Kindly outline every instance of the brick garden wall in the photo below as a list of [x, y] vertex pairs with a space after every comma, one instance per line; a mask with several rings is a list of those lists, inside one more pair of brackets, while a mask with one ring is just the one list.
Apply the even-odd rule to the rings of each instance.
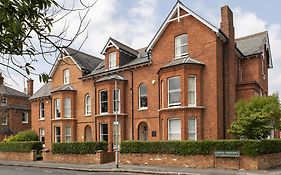
[[7, 160], [24, 161], [35, 161], [36, 159], [36, 155], [37, 155], [36, 151], [33, 151], [25, 153], [23, 152], [0, 152], [0, 160]]
[[55, 162], [69, 163], [86, 164], [101, 164], [110, 162], [114, 161], [114, 153], [112, 152], [98, 152], [95, 154], [53, 154], [50, 152], [43, 152], [43, 159], [44, 161]]
[[180, 167], [203, 168], [213, 168], [236, 169], [251, 169], [256, 170], [267, 169], [276, 166], [281, 165], [281, 153], [276, 153], [272, 154], [268, 154], [262, 155], [256, 157], [242, 156], [239, 158], [226, 158], [218, 157], [216, 158], [212, 155], [195, 155], [183, 156], [163, 154], [121, 154], [120, 157], [121, 164], [144, 165], [160, 165]]

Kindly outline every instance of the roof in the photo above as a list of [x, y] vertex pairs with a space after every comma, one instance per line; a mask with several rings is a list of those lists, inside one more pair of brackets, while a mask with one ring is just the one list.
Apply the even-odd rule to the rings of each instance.
[[95, 69], [102, 60], [102, 59], [96, 57], [74, 49], [70, 48], [67, 48], [65, 49], [69, 55], [70, 56], [71, 56], [82, 69], [91, 71]]
[[151, 60], [149, 58], [146, 52], [145, 53], [146, 48], [140, 48], [142, 49], [138, 49], [139, 55], [138, 57], [127, 63], [121, 66], [116, 69], [111, 70], [107, 70], [105, 69], [104, 60], [98, 65], [96, 69], [86, 76], [90, 76], [95, 75], [102, 73], [105, 73], [122, 69], [136, 66], [141, 64], [150, 63]]
[[[177, 18], [172, 18], [176, 15], [181, 18], [188, 16], [192, 16], [201, 22], [209, 28], [220, 36], [224, 38], [226, 38], [220, 33], [219, 29], [200, 16], [188, 8], [182, 3], [179, 1], [177, 1], [177, 2], [165, 20], [157, 32], [152, 40], [148, 46], [146, 50], [147, 52], [152, 49], [165, 30], [171, 21], [178, 20]], [[184, 10], [187, 14], [183, 15], [178, 14], [179, 11], [180, 13], [180, 9]]]
[[165, 68], [175, 66], [182, 64], [194, 64], [205, 65], [205, 64], [201, 62], [191, 58], [189, 56], [185, 56], [187, 57], [184, 57], [172, 60], [171, 62], [167, 64], [160, 68]]
[[22, 92], [16, 90], [4, 85], [5, 84], [0, 84], [0, 93], [1, 95], [12, 96], [24, 97], [28, 98], [29, 96], [26, 94]]
[[63, 85], [59, 87], [53, 89], [51, 92], [64, 91], [76, 91], [76, 89], [72, 86], [69, 84], [65, 85]]
[[46, 83], [34, 94], [29, 98], [29, 100], [33, 100], [35, 99], [47, 97], [51, 96], [51, 82], [47, 82], [49, 83]]
[[97, 82], [107, 81], [112, 80], [126, 81], [126, 79], [118, 75], [111, 75], [103, 77], [96, 81]]
[[107, 43], [104, 48], [101, 54], [105, 54], [106, 49], [112, 46], [112, 45], [114, 46], [118, 49], [120, 49], [135, 56], [138, 56], [139, 52], [137, 50], [133, 49], [130, 47], [112, 38], [108, 38], [110, 39], [107, 42]]
[[272, 62], [269, 43], [268, 32], [266, 31], [264, 32], [258, 33], [251, 35], [239, 38], [236, 39], [236, 43], [237, 47], [242, 53], [244, 56], [248, 56], [253, 55], [260, 54], [264, 52], [264, 49], [265, 45], [268, 49], [269, 47], [269, 56], [270, 54], [269, 62], [269, 66], [272, 67]]
[[[68, 48], [63, 49], [63, 55], [65, 56], [69, 56], [75, 64], [80, 70], [85, 71], [88, 73], [94, 70], [102, 61], [102, 59], [96, 57], [85, 53], [68, 47]], [[63, 60], [63, 57], [58, 57], [55, 62], [50, 72], [50, 77], [52, 77], [59, 63], [59, 61]]]

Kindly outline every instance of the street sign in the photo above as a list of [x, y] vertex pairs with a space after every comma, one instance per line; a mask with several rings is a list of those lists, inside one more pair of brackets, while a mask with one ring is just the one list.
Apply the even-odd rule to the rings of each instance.
[[216, 157], [240, 157], [240, 151], [216, 151], [214, 152], [215, 156]]

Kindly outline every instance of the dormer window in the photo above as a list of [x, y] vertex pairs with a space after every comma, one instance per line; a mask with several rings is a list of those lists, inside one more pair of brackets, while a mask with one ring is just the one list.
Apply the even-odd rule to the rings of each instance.
[[184, 35], [177, 36], [175, 39], [175, 58], [179, 58], [188, 54], [187, 51], [187, 34], [182, 34]]
[[64, 77], [63, 78], [64, 84], [69, 84], [69, 69], [65, 69], [64, 71], [63, 69], [63, 75]]
[[116, 62], [116, 52], [113, 52], [109, 54], [109, 69], [113, 69], [117, 67]]

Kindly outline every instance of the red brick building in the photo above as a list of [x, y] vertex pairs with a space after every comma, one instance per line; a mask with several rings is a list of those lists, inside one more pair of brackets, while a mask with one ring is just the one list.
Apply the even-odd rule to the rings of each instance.
[[[268, 92], [268, 69], [272, 67], [272, 62], [269, 41], [267, 32], [255, 34], [241, 38], [235, 39], [232, 13], [228, 6], [221, 7], [221, 26], [217, 28], [178, 1], [164, 22], [147, 47], [140, 49], [134, 49], [110, 37], [102, 52], [104, 59], [100, 59], [72, 49], [67, 48], [55, 64], [50, 73], [51, 81], [45, 85], [31, 97], [32, 102], [32, 128], [37, 131], [40, 136], [41, 140], [45, 140], [46, 147], [50, 147], [52, 142], [86, 141], [107, 140], [112, 148], [114, 135], [113, 129], [116, 112], [120, 123], [119, 132], [119, 139], [124, 140], [191, 140], [214, 139], [225, 139], [230, 137], [226, 132], [235, 118], [234, 103], [240, 99], [248, 99], [256, 95], [266, 96]], [[117, 82], [117, 90], [115, 90], [115, 82]]]
[[31, 129], [30, 104], [31, 103], [27, 100], [33, 93], [33, 80], [28, 80], [27, 82], [28, 86], [27, 90], [27, 94], [24, 93], [11, 88], [5, 85], [4, 84], [4, 77], [2, 77], [2, 73], [0, 73], [0, 96], [1, 100], [0, 105], [0, 122], [1, 120], [0, 127], [0, 139], [1, 141], [8, 136], [16, 134], [17, 132], [26, 130]]

